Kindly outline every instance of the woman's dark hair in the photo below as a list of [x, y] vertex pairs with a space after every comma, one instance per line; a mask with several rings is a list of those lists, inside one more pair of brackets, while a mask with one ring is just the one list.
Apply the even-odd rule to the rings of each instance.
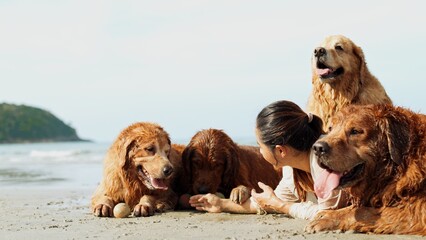
[[[306, 114], [297, 104], [290, 101], [281, 100], [270, 104], [263, 109], [257, 116], [256, 125], [260, 141], [273, 150], [276, 145], [286, 145], [303, 152], [308, 152], [317, 139], [323, 134], [322, 125], [322, 121], [318, 116]], [[313, 182], [311, 174], [298, 169], [293, 169], [294, 180], [299, 197], [303, 200], [306, 200], [306, 191], [313, 191]]]

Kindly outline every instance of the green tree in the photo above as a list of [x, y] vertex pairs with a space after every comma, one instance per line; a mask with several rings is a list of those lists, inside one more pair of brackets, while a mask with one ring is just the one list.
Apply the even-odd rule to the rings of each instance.
[[3, 103], [0, 106], [0, 143], [32, 142], [55, 141], [81, 141], [76, 132], [75, 129], [69, 126], [49, 112], [41, 109], [24, 105], [18, 105]]

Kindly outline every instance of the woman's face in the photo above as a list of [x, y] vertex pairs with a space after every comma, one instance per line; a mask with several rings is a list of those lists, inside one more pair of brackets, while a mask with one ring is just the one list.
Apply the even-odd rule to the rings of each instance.
[[257, 142], [260, 148], [260, 152], [265, 160], [274, 166], [277, 166], [278, 162], [273, 154], [271, 149], [267, 146], [260, 140], [259, 131], [256, 129], [255, 133]]

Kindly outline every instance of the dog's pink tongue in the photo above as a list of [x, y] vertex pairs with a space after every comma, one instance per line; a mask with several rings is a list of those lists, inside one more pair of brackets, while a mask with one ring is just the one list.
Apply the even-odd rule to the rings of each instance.
[[151, 177], [151, 182], [154, 188], [163, 190], [167, 190], [168, 188], [168, 187], [165, 182], [164, 179], [152, 178]]
[[340, 173], [324, 169], [321, 173], [317, 180], [315, 181], [314, 188], [316, 195], [320, 198], [324, 199], [330, 195], [331, 191], [335, 189], [339, 184], [342, 174]]
[[317, 68], [316, 71], [317, 75], [318, 75], [322, 76], [327, 75], [333, 72], [332, 69], [328, 68], [322, 69]]

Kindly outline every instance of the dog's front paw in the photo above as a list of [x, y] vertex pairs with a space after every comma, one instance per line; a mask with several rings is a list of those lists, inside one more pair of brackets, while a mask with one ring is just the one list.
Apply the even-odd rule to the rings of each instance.
[[327, 231], [338, 230], [340, 219], [336, 218], [333, 218], [328, 212], [330, 211], [323, 211], [325, 212], [321, 212], [306, 226], [305, 231], [311, 233], [315, 233], [323, 231]]
[[245, 186], [241, 185], [237, 187], [233, 189], [232, 190], [230, 196], [231, 201], [236, 202], [234, 203], [240, 204], [244, 203], [249, 197], [250, 199], [250, 193], [251, 189]]
[[156, 209], [155, 211], [160, 213], [164, 212], [168, 210], [172, 210], [173, 209], [168, 203], [164, 202], [157, 202], [156, 205]]
[[134, 208], [133, 215], [136, 217], [146, 217], [154, 215], [155, 209], [151, 204], [145, 203], [138, 203]]
[[113, 207], [106, 204], [98, 204], [93, 208], [93, 212], [95, 216], [100, 217], [113, 217]]

